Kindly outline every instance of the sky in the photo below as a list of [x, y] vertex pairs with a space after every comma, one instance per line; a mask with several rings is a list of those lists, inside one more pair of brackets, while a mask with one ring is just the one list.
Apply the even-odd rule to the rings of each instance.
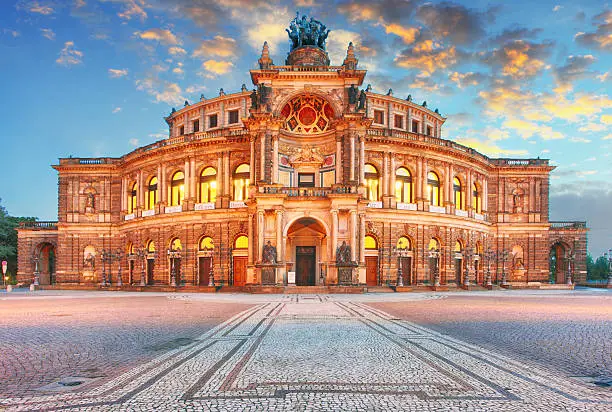
[[360, 67], [368, 70], [365, 83], [381, 94], [392, 88], [395, 96], [425, 101], [447, 118], [442, 137], [473, 147], [490, 157], [546, 157], [557, 167], [551, 176], [550, 220], [588, 220], [590, 252], [596, 257], [612, 246], [612, 6], [603, 1], [558, 2], [517, 0], [512, 2], [461, 1], [431, 2], [420, 1], [232, 0], [0, 0], [0, 112], [4, 114], [0, 134], [0, 198], [10, 214], [57, 221], [57, 173], [49, 166], [62, 157], [120, 156], [136, 148], [167, 137], [167, 126], [163, 119], [173, 106], [182, 107], [184, 101], [217, 96], [221, 87], [228, 93], [238, 91], [243, 83], [252, 88], [248, 71], [256, 67], [263, 42], [268, 40], [274, 64], [282, 65], [290, 47], [285, 29], [297, 12], [318, 18], [332, 30], [328, 38], [328, 50], [332, 64], [341, 65], [349, 40], [355, 44]]

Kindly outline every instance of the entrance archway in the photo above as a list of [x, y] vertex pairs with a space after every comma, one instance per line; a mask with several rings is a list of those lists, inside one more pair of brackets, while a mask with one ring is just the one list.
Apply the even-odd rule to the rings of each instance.
[[550, 275], [549, 279], [550, 283], [564, 283], [566, 279], [567, 268], [567, 264], [566, 257], [570, 248], [561, 242], [557, 242], [552, 245], [550, 252], [549, 266], [550, 270]]
[[50, 285], [55, 283], [55, 273], [56, 259], [55, 248], [53, 244], [46, 242], [38, 245], [38, 254], [37, 252], [39, 258], [38, 262], [39, 280], [40, 285]]
[[327, 233], [323, 223], [313, 218], [305, 217], [297, 220], [290, 225], [287, 231], [286, 258], [288, 262], [294, 262], [294, 268], [296, 279], [296, 285], [301, 286], [310, 286], [321, 285], [325, 283], [325, 263], [328, 259], [327, 252]]

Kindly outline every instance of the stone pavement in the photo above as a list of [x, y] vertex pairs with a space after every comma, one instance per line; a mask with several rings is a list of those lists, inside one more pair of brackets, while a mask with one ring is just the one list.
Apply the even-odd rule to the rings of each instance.
[[[0, 409], [13, 410], [244, 410], [547, 410], [612, 410], [611, 390], [587, 385], [533, 364], [528, 364], [390, 315], [369, 304], [377, 297], [299, 295], [260, 297], [231, 296], [221, 298], [230, 301], [255, 304], [183, 345], [164, 349], [158, 356], [130, 368], [112, 379], [103, 382], [87, 381], [73, 388], [68, 380], [63, 385], [45, 386], [45, 390], [30, 391], [27, 395], [0, 399]], [[416, 299], [422, 305], [433, 299], [441, 301], [448, 298], [438, 294], [425, 294], [391, 299], [409, 302]], [[178, 301], [194, 303], [212, 298], [189, 295], [173, 296]]]

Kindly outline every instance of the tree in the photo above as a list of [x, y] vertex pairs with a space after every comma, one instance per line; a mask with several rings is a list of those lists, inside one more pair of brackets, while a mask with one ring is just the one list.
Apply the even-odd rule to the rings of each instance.
[[592, 256], [589, 253], [587, 256], [587, 280], [602, 280], [607, 279], [608, 275], [608, 262], [604, 256], [599, 257], [594, 261]]
[[0, 201], [0, 260], [7, 260], [8, 264], [7, 274], [15, 275], [17, 271], [17, 246], [18, 240], [16, 228], [18, 227], [20, 222], [27, 221], [35, 221], [37, 218], [29, 217], [16, 217], [10, 216], [6, 210], [1, 204], [1, 198]]

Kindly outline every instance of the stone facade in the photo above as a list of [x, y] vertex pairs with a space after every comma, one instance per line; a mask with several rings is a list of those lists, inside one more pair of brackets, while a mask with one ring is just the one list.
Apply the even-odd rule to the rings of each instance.
[[[295, 48], [286, 61], [299, 63], [291, 66], [274, 66], [265, 44], [258, 69], [250, 72], [256, 90], [227, 94], [190, 104], [168, 115], [169, 137], [117, 158], [63, 158], [54, 167], [58, 172], [58, 221], [29, 224], [19, 229], [19, 280], [30, 284], [39, 257], [40, 283], [77, 284], [115, 282], [121, 265], [123, 283], [155, 285], [208, 285], [211, 271], [216, 285], [288, 284], [294, 274], [299, 285], [331, 285], [341, 283], [339, 269], [344, 263], [351, 275], [349, 284], [396, 285], [400, 261], [404, 284], [464, 285], [466, 270], [469, 283], [485, 284], [489, 269], [493, 281], [507, 280], [510, 284], [565, 283], [571, 270], [575, 281], [586, 280], [586, 226], [584, 222], [550, 222], [548, 214], [550, 164], [546, 159], [491, 159], [470, 148], [442, 138], [445, 117], [423, 105], [392, 96], [373, 93], [370, 87], [360, 91], [366, 72], [359, 69], [351, 44], [342, 66], [328, 66], [325, 51], [314, 47]], [[262, 261], [262, 250], [269, 243], [274, 249], [274, 259]], [[345, 243], [348, 261], [342, 263], [336, 252]], [[404, 237], [406, 249], [397, 244]]]

